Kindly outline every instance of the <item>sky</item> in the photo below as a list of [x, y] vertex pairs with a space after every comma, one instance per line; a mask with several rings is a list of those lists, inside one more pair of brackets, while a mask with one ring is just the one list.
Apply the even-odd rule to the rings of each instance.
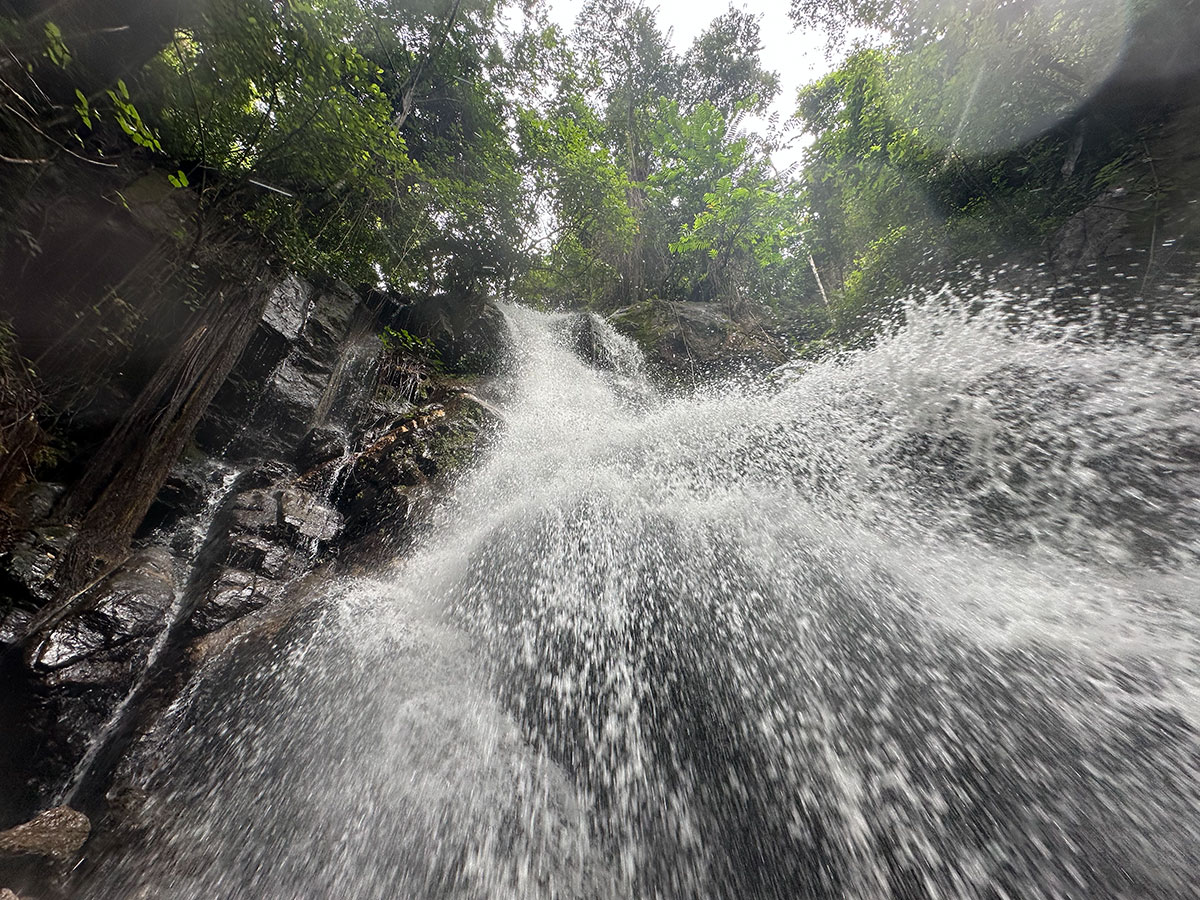
[[[761, 57], [764, 67], [777, 73], [780, 79], [780, 90], [771, 109], [779, 114], [781, 121], [794, 112], [794, 99], [798, 88], [815, 80], [832, 69], [836, 62], [826, 58], [824, 33], [811, 29], [797, 30], [787, 14], [789, 0], [732, 0], [688, 0], [647, 0], [647, 5], [656, 8], [659, 27], [665, 32], [670, 29], [675, 50], [682, 53], [713, 19], [723, 13], [732, 5], [760, 16], [761, 39], [763, 46]], [[569, 32], [576, 16], [583, 5], [583, 0], [549, 0], [548, 6], [552, 20]], [[797, 159], [802, 148], [810, 142], [799, 136], [791, 148], [773, 155], [775, 164], [782, 168]], [[762, 127], [763, 123], [746, 122], [748, 128]]]

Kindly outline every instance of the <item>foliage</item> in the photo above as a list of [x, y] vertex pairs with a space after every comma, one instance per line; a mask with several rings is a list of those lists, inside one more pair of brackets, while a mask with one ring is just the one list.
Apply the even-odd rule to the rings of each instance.
[[[196, 189], [204, 201], [263, 234], [290, 268], [359, 283], [380, 283], [404, 293], [503, 291], [546, 303], [580, 303], [609, 308], [650, 297], [728, 301], [731, 306], [776, 304], [810, 279], [798, 243], [798, 193], [770, 164], [771, 141], [745, 135], [742, 117], [763, 111], [777, 89], [777, 77], [761, 68], [758, 20], [735, 8], [715, 20], [684, 53], [676, 54], [651, 9], [638, 0], [586, 3], [571, 37], [548, 24], [542, 8], [526, 3], [517, 28], [502, 17], [496, 0], [213, 0], [184, 10], [164, 48], [138, 71], [106, 86], [74, 84], [70, 104], [82, 144], [109, 126], [168, 171], [171, 185]], [[69, 54], [51, 43], [54, 58], [66, 60]]]
[[[886, 0], [791, 0], [794, 20], [828, 28], [838, 41], [854, 29], [874, 29], [877, 47], [855, 46], [838, 69], [799, 92], [795, 122], [813, 138], [801, 170], [779, 172], [771, 162], [781, 142], [777, 121], [755, 136], [745, 122], [766, 112], [779, 80], [762, 67], [760, 22], [747, 11], [731, 7], [679, 53], [644, 0], [588, 0], [569, 36], [553, 26], [536, 0], [504, 8], [498, 0], [214, 0], [186, 8], [158, 54], [134, 73], [105, 85], [74, 83], [57, 108], [89, 154], [109, 131], [169, 172], [170, 181], [260, 232], [293, 269], [412, 294], [510, 292], [533, 302], [613, 309], [655, 299], [721, 302], [736, 316], [785, 315], [807, 323], [882, 315], [882, 297], [902, 291], [928, 265], [1042, 242], [1100, 188], [1121, 179], [1139, 140], [1087, 114], [1088, 100], [1111, 70], [1130, 27], [1123, 5], [1105, 0], [1088, 16], [1074, 15], [1068, 0], [939, 3]], [[75, 79], [82, 59], [55, 24], [39, 20], [15, 58]], [[70, 143], [38, 133], [16, 164], [34, 164]], [[1167, 0], [1136, 0], [1134, 20]], [[28, 129], [14, 113], [5, 133]]]
[[[63, 30], [57, 22], [47, 19], [30, 22], [17, 19], [0, 19], [0, 46], [8, 57], [0, 68], [0, 82], [6, 98], [0, 102], [0, 129], [8, 134], [10, 147], [24, 146], [27, 156], [3, 155], [3, 160], [10, 165], [36, 165], [48, 163], [50, 154], [64, 153], [97, 165], [113, 165], [102, 161], [103, 152], [95, 153], [96, 158], [80, 154], [69, 145], [71, 141], [83, 148], [83, 136], [61, 127], [59, 111], [68, 104], [81, 124], [90, 132], [98, 128], [103, 120], [108, 119], [118, 125], [126, 139], [135, 146], [162, 153], [157, 133], [146, 124], [131, 97], [126, 82], [118, 78], [112, 88], [96, 93], [107, 98], [107, 103], [97, 103], [78, 86], [80, 78], [86, 78], [65, 39]], [[63, 92], [70, 96], [66, 103], [61, 103], [53, 96], [64, 83], [70, 86]]]
[[54, 21], [46, 21], [44, 25], [45, 43], [44, 54], [54, 65], [65, 68], [71, 61], [71, 54], [63, 40], [61, 28]]
[[[129, 90], [124, 80], [118, 80], [115, 90], [105, 91], [112, 105], [114, 119], [118, 125], [135, 145], [161, 153], [163, 149], [156, 134], [144, 121], [136, 106], [131, 101]], [[90, 118], [85, 99], [77, 89], [77, 97], [81, 100], [82, 110], [78, 106], [77, 111], [86, 124], [90, 125]]]
[[744, 111], [762, 114], [779, 90], [778, 76], [761, 68], [759, 57], [762, 48], [758, 19], [745, 10], [731, 7], [726, 13], [718, 17], [696, 40], [685, 56], [681, 93], [693, 101], [692, 105], [707, 102], [728, 118]]
[[356, 282], [376, 280], [376, 265], [387, 278], [411, 277], [412, 270], [400, 265], [404, 244], [416, 231], [406, 223], [420, 221], [422, 202], [414, 196], [421, 169], [408, 153], [404, 137], [392, 126], [395, 105], [385, 92], [381, 70], [355, 42], [365, 31], [359, 6], [347, 0], [280, 5], [262, 0], [216, 0], [203, 10], [148, 69], [142, 85], [159, 110], [164, 146], [173, 158], [201, 164], [206, 177], [219, 173], [223, 184], [243, 184], [252, 189], [237, 195], [246, 220], [269, 237], [288, 262], [304, 271], [318, 271]]
[[[111, 128], [167, 171], [172, 186], [197, 188], [204, 201], [263, 234], [287, 264], [303, 273], [410, 290], [467, 292], [502, 286], [525, 263], [518, 251], [532, 215], [510, 129], [517, 76], [506, 50], [521, 44], [524, 63], [537, 62], [526, 36], [506, 33], [495, 0], [292, 0], [216, 0], [178, 7], [182, 12], [147, 65], [107, 82], [63, 41], [65, 29], [51, 22], [8, 20], [2, 32], [9, 55], [28, 67], [29, 91], [8, 83], [13, 126], [28, 137], [29, 158], [8, 156], [8, 164], [42, 164], [59, 151], [97, 161], [112, 151]], [[86, 9], [70, 31], [84, 45], [109, 33], [88, 32]], [[60, 116], [63, 93], [70, 116]]]
[[435, 369], [441, 370], [442, 365], [438, 351], [431, 339], [413, 334], [405, 329], [389, 327], [385, 327], [380, 337], [385, 350], [392, 354], [401, 354], [418, 359]]
[[1121, 130], [1093, 108], [1092, 97], [1120, 59], [1128, 22], [1123, 4], [1100, 3], [1088, 17], [1076, 15], [1066, 0], [1000, 3], [916, 4], [851, 0], [794, 0], [791, 13], [798, 23], [817, 22], [843, 37], [847, 28], [874, 28], [887, 34], [890, 47], [854, 49], [838, 69], [799, 92], [797, 116], [813, 140], [800, 175], [811, 225], [814, 262], [834, 291], [845, 321], [873, 322], [883, 315], [886, 302], [937, 266], [1043, 246], [1068, 218], [1113, 180], [1123, 178], [1142, 138], [1136, 131]]
[[759, 306], [779, 303], [781, 285], [770, 277], [793, 267], [800, 254], [800, 208], [794, 187], [774, 173], [764, 143], [733, 131], [716, 107], [706, 101], [687, 117], [672, 103], [664, 107], [657, 142], [662, 149], [663, 166], [650, 180], [663, 207], [683, 213], [672, 223], [675, 236], [668, 248], [679, 260], [675, 272], [679, 288], [692, 299], [725, 299], [731, 302], [751, 302]]
[[772, 169], [770, 139], [746, 135], [741, 126], [744, 115], [761, 112], [777, 90], [777, 76], [761, 69], [758, 19], [737, 9], [718, 17], [681, 57], [674, 54], [651, 9], [631, 0], [613, 4], [592, 0], [581, 13], [577, 29], [568, 41], [554, 41], [556, 94], [544, 112], [527, 111], [520, 128], [523, 153], [532, 173], [530, 180], [554, 226], [549, 245], [536, 247], [540, 258], [520, 287], [522, 292], [550, 302], [579, 302], [607, 309], [651, 298], [723, 301], [741, 312], [807, 295], [810, 277], [800, 243], [798, 194], [791, 183]]
[[376, 387], [376, 396], [380, 399], [398, 399], [408, 403], [427, 398], [430, 375], [445, 373], [445, 366], [437, 348], [430, 339], [416, 335], [402, 328], [386, 327], [380, 336], [384, 351], [380, 366], [380, 374]]

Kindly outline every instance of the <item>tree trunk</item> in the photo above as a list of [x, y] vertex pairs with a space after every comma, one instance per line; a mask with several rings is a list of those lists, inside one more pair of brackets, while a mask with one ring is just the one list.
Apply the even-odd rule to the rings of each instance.
[[262, 315], [270, 291], [266, 263], [258, 259], [224, 280], [210, 295], [208, 303], [192, 317], [178, 343], [102, 445], [82, 477], [60, 503], [59, 516], [65, 519], [79, 519], [79, 534], [57, 573], [61, 597], [68, 597], [102, 571], [120, 560], [172, 467], [188, 443], [213, 397], [237, 362]]

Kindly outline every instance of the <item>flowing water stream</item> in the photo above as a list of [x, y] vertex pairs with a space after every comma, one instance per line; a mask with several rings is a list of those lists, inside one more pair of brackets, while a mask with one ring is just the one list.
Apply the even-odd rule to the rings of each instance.
[[139, 839], [94, 864], [79, 894], [92, 898], [788, 898], [1193, 898], [1200, 858], [1200, 371], [1185, 339], [1118, 342], [1030, 317], [1022, 322], [940, 301], [910, 311], [907, 324], [873, 349], [751, 383], [728, 383], [674, 398], [647, 389], [633, 345], [602, 329], [614, 372], [589, 367], [568, 351], [560, 316], [508, 309], [516, 349], [503, 438], [442, 511], [431, 536], [389, 576], [335, 585], [264, 654], [226, 653], [167, 720], [169, 761], [155, 776]]

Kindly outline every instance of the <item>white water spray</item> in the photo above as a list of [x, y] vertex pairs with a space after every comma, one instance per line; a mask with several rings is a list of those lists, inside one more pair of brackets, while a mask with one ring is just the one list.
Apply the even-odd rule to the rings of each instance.
[[677, 400], [628, 389], [629, 365], [607, 372], [584, 364], [566, 347], [560, 317], [509, 309], [517, 355], [503, 441], [446, 506], [430, 539], [388, 581], [342, 585], [260, 654], [233, 653], [195, 697], [145, 811], [146, 842], [100, 862], [83, 894], [94, 897], [755, 898], [1191, 897], [1200, 870], [1200, 368], [1181, 342], [1118, 343], [1030, 320], [1020, 324], [939, 302], [911, 312], [906, 326], [874, 348], [759, 387], [729, 385]]

